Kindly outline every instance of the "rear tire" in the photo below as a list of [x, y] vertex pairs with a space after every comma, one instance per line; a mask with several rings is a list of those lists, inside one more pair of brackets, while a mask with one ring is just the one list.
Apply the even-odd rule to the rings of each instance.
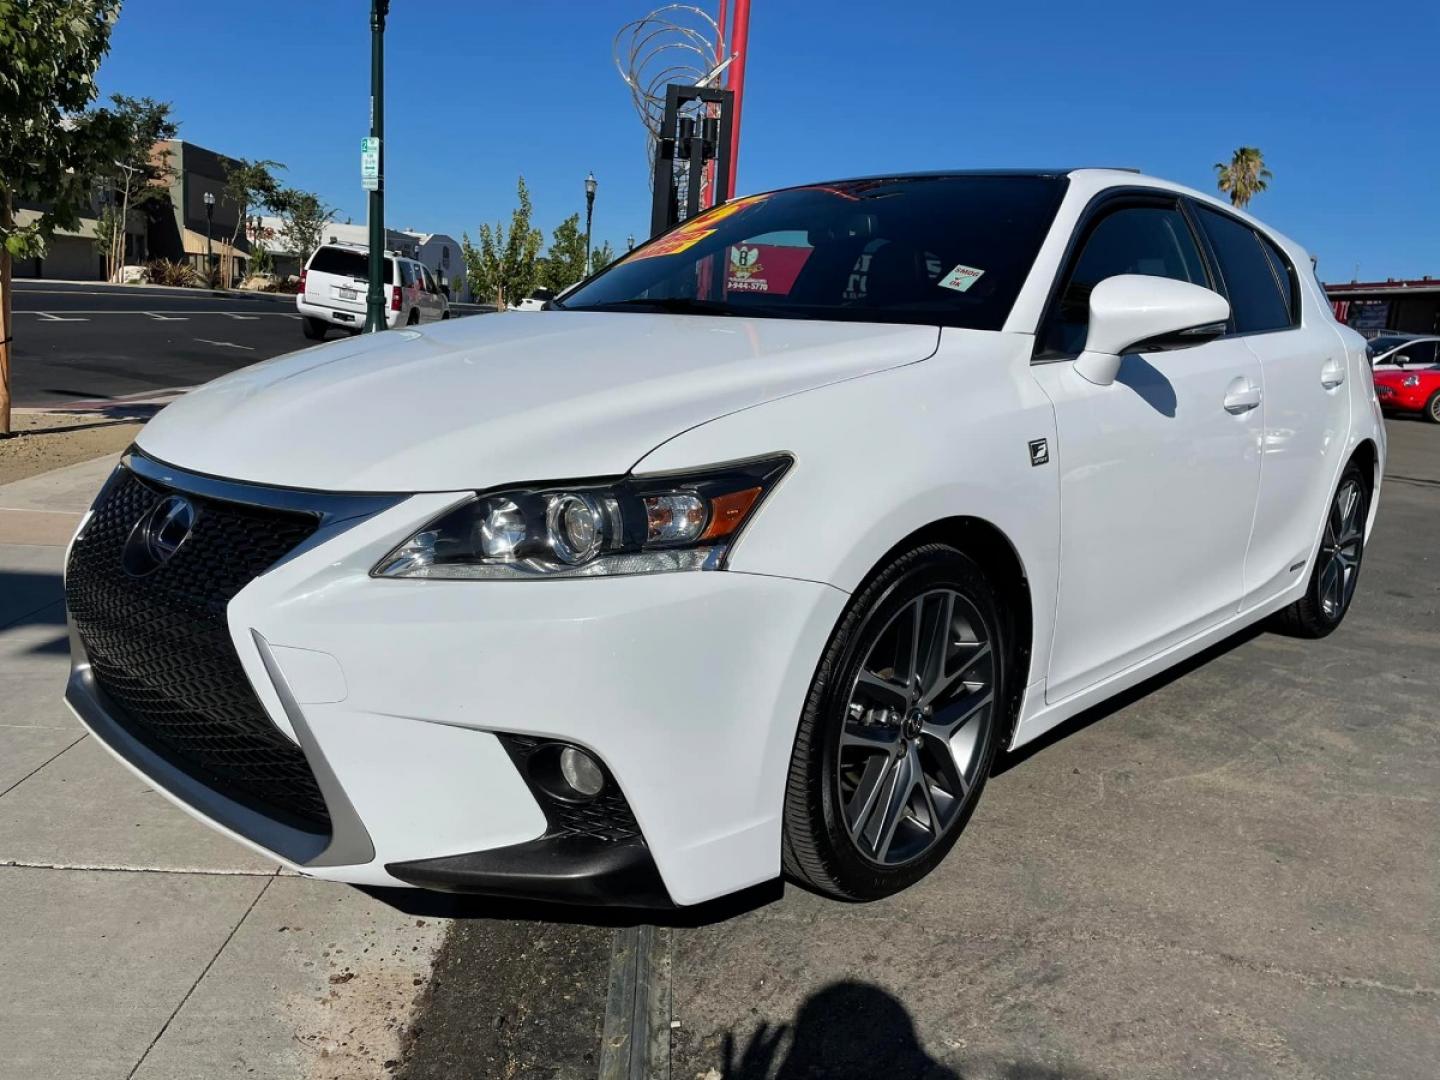
[[306, 316], [302, 319], [302, 331], [305, 338], [311, 340], [320, 341], [324, 340], [328, 329], [328, 324], [323, 320]]
[[797, 882], [841, 900], [873, 900], [898, 892], [925, 877], [953, 847], [978, 801], [1003, 735], [1008, 677], [1008, 641], [996, 594], [978, 564], [952, 546], [932, 542], [900, 555], [852, 597], [820, 661], [800, 721], [789, 770], [783, 823], [782, 860], [785, 872]]
[[418, 325], [420, 321], [420, 314], [418, 309], [411, 309], [406, 324], [408, 326]]
[[1325, 637], [1336, 629], [1343, 620], [1353, 598], [1363, 558], [1370, 497], [1365, 476], [1360, 466], [1352, 461], [1345, 469], [1329, 504], [1319, 551], [1304, 595], [1276, 615], [1276, 629], [1292, 636], [1315, 639]]
[[1438, 391], [1430, 397], [1425, 406], [1424, 413], [1425, 418], [1430, 422], [1440, 424], [1440, 391]]

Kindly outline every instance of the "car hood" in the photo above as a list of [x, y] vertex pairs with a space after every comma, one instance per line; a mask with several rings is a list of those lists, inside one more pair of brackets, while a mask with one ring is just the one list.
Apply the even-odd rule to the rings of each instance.
[[[510, 483], [622, 474], [661, 442], [697, 424], [789, 394], [924, 359], [937, 348], [938, 329], [922, 326], [628, 313], [542, 312], [520, 317], [489, 315], [449, 321], [427, 329], [390, 331], [314, 347], [226, 375], [170, 404], [143, 429], [137, 443], [145, 453], [184, 469], [258, 483], [341, 491], [461, 490]], [[784, 431], [777, 431], [775, 450], [785, 450]]]

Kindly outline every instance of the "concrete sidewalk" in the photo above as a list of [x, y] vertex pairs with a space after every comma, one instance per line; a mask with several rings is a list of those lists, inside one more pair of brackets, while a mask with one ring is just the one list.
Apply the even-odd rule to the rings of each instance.
[[193, 821], [115, 762], [81, 727], [60, 701], [69, 660], [61, 587], [64, 545], [115, 462], [110, 457], [0, 486], [0, 908], [6, 912], [0, 946], [0, 1080], [37, 1078], [362, 1077], [389, 1075], [413, 1001], [426, 980], [444, 924], [409, 917], [349, 888], [296, 877]]

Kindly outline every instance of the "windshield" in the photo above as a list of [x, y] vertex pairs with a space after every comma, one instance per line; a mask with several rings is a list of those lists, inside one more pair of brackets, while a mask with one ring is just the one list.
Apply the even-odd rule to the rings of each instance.
[[855, 181], [790, 189], [735, 200], [689, 220], [639, 248], [553, 305], [567, 310], [638, 311], [915, 323], [993, 330], [1001, 329], [1064, 194], [1064, 179], [1035, 176], [945, 176]]

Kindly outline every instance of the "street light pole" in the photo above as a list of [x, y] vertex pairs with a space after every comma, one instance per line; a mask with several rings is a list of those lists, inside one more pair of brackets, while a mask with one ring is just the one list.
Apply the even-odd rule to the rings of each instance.
[[206, 214], [206, 239], [207, 243], [206, 256], [206, 286], [212, 285], [213, 269], [212, 236], [213, 209], [215, 202], [215, 196], [212, 192], [206, 191], [203, 196]]
[[627, 251], [633, 251], [635, 244], [635, 238], [632, 232], [632, 234], [627, 235]]
[[598, 182], [591, 171], [585, 180], [586, 204], [586, 242], [585, 273], [587, 277], [591, 274], [592, 227], [593, 207]]
[[385, 226], [384, 221], [384, 149], [383, 145], [384, 97], [383, 87], [384, 33], [389, 0], [371, 0], [371, 117], [370, 134], [379, 146], [379, 179], [368, 200], [369, 250], [366, 331], [377, 332], [386, 329], [383, 291]]

